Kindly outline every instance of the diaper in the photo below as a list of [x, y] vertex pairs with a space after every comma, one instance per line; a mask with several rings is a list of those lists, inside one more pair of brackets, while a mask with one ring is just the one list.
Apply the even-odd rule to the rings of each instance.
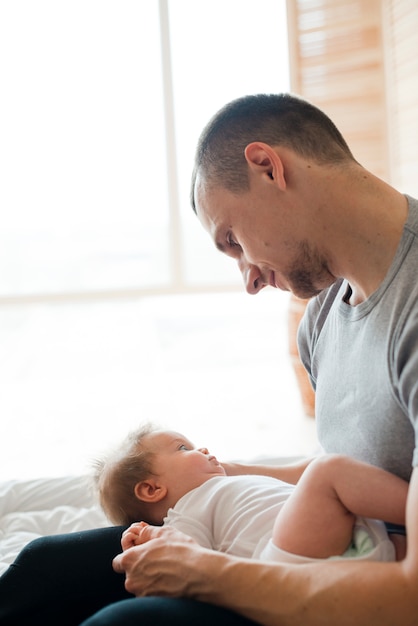
[[376, 520], [361, 518], [357, 518], [353, 531], [352, 541], [348, 549], [341, 555], [333, 556], [326, 559], [312, 558], [290, 553], [275, 546], [270, 538], [258, 557], [260, 560], [270, 562], [281, 562], [299, 564], [316, 562], [320, 562], [326, 560], [336, 560], [349, 559], [373, 561], [396, 561], [395, 548], [389, 537], [383, 522]]

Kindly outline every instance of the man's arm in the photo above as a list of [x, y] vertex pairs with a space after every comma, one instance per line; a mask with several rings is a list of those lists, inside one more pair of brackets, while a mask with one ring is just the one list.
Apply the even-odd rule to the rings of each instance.
[[292, 565], [267, 564], [252, 560], [240, 559], [183, 542], [180, 533], [175, 537], [171, 534], [169, 543], [161, 536], [116, 557], [114, 564], [117, 571], [126, 573], [126, 589], [138, 596], [153, 595], [182, 596], [212, 603], [235, 611], [266, 626], [365, 626], [416, 626], [418, 613], [418, 470], [415, 468], [409, 492], [407, 510], [408, 554], [404, 562], [387, 563], [344, 561], [326, 561], [318, 564]]
[[231, 462], [222, 464], [226, 471], [227, 475], [258, 475], [269, 476], [281, 480], [290, 484], [296, 484], [307, 467], [316, 457], [312, 457], [308, 458], [304, 458], [295, 462], [280, 466], [236, 463]]

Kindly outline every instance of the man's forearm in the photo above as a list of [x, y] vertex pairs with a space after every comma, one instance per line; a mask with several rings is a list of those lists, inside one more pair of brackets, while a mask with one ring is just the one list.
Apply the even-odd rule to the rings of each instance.
[[202, 562], [201, 588], [195, 597], [200, 600], [217, 604], [235, 611], [266, 626], [385, 626], [416, 626], [418, 613], [418, 596], [416, 584], [412, 584], [405, 563], [372, 563], [345, 561], [293, 566], [260, 563], [256, 561], [237, 559], [218, 554], [214, 560], [208, 559], [206, 563]]
[[223, 463], [224, 466], [228, 475], [243, 475], [245, 474], [269, 476], [291, 484], [296, 484], [307, 467], [312, 461], [314, 457], [310, 458], [302, 459], [299, 461], [285, 465], [276, 466], [270, 465], [234, 463]]

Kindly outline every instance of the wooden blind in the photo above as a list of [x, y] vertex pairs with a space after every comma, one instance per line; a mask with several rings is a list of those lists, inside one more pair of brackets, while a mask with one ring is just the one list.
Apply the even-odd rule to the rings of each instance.
[[385, 13], [388, 68], [387, 76], [390, 131], [391, 181], [395, 187], [401, 191], [418, 197], [418, 2], [414, 0], [388, 0], [385, 4]]
[[388, 180], [389, 168], [387, 145], [388, 140], [386, 112], [382, 12], [382, 0], [287, 0], [291, 68], [291, 87], [294, 92], [306, 98], [326, 112], [340, 129], [358, 161], [377, 175]]

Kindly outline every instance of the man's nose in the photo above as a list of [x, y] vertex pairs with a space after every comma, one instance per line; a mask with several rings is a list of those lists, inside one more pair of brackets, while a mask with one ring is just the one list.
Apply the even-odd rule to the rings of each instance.
[[261, 274], [257, 266], [251, 264], [247, 264], [244, 266], [240, 266], [241, 272], [243, 277], [244, 283], [246, 290], [249, 294], [254, 295], [258, 293], [265, 285]]

